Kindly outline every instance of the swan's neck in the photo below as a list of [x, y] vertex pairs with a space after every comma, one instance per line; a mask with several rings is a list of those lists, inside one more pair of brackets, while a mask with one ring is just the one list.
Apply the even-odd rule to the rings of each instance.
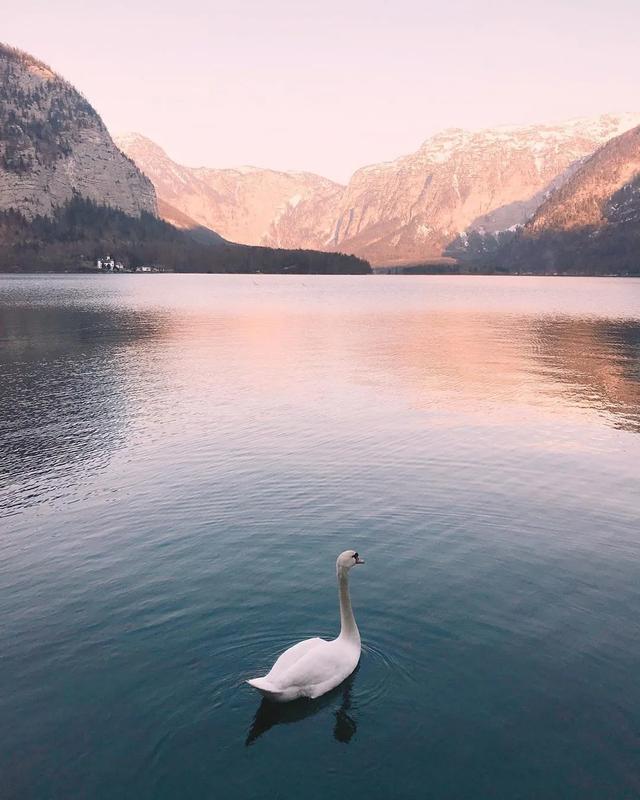
[[338, 579], [341, 627], [340, 638], [355, 641], [360, 644], [360, 637], [353, 613], [350, 597], [348, 583], [348, 570], [342, 568], [338, 568]]

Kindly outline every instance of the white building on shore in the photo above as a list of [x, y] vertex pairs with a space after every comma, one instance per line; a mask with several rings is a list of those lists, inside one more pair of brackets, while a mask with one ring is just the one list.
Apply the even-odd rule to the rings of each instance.
[[120, 272], [124, 271], [124, 265], [120, 262], [115, 261], [111, 256], [107, 255], [106, 257], [101, 259], [97, 259], [96, 266], [99, 271], [116, 272]]

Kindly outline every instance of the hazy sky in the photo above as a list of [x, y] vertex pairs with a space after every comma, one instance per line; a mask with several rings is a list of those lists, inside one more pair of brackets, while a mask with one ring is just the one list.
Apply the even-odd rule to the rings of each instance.
[[228, 166], [245, 164], [290, 169], [307, 169], [344, 181], [357, 166], [393, 158], [415, 149], [429, 135], [446, 127], [480, 127], [506, 123], [538, 122], [611, 111], [640, 111], [640, 62], [638, 46], [640, 0], [539, 0], [530, 4], [516, 0], [390, 0], [321, 0], [230, 0], [226, 2], [198, 0], [20, 0], [2, 20], [1, 39], [39, 57], [75, 84], [98, 110], [112, 132], [137, 131], [157, 141], [174, 159], [189, 165]]

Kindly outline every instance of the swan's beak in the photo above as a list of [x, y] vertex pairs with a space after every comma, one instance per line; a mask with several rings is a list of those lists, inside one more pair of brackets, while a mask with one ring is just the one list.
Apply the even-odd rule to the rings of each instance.
[[363, 564], [366, 562], [358, 556], [356, 556], [355, 560], [355, 564]]

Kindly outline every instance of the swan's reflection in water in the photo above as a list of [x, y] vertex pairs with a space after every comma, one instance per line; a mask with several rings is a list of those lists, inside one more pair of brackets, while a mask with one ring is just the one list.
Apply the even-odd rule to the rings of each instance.
[[337, 741], [348, 744], [356, 732], [357, 728], [357, 719], [350, 713], [352, 704], [352, 688], [359, 666], [342, 684], [316, 700], [301, 699], [293, 702], [279, 704], [263, 699], [255, 715], [245, 741], [245, 746], [250, 746], [261, 736], [276, 725], [299, 722], [316, 714], [334, 704], [336, 700], [341, 699], [339, 707], [335, 712], [334, 719], [333, 736]]

